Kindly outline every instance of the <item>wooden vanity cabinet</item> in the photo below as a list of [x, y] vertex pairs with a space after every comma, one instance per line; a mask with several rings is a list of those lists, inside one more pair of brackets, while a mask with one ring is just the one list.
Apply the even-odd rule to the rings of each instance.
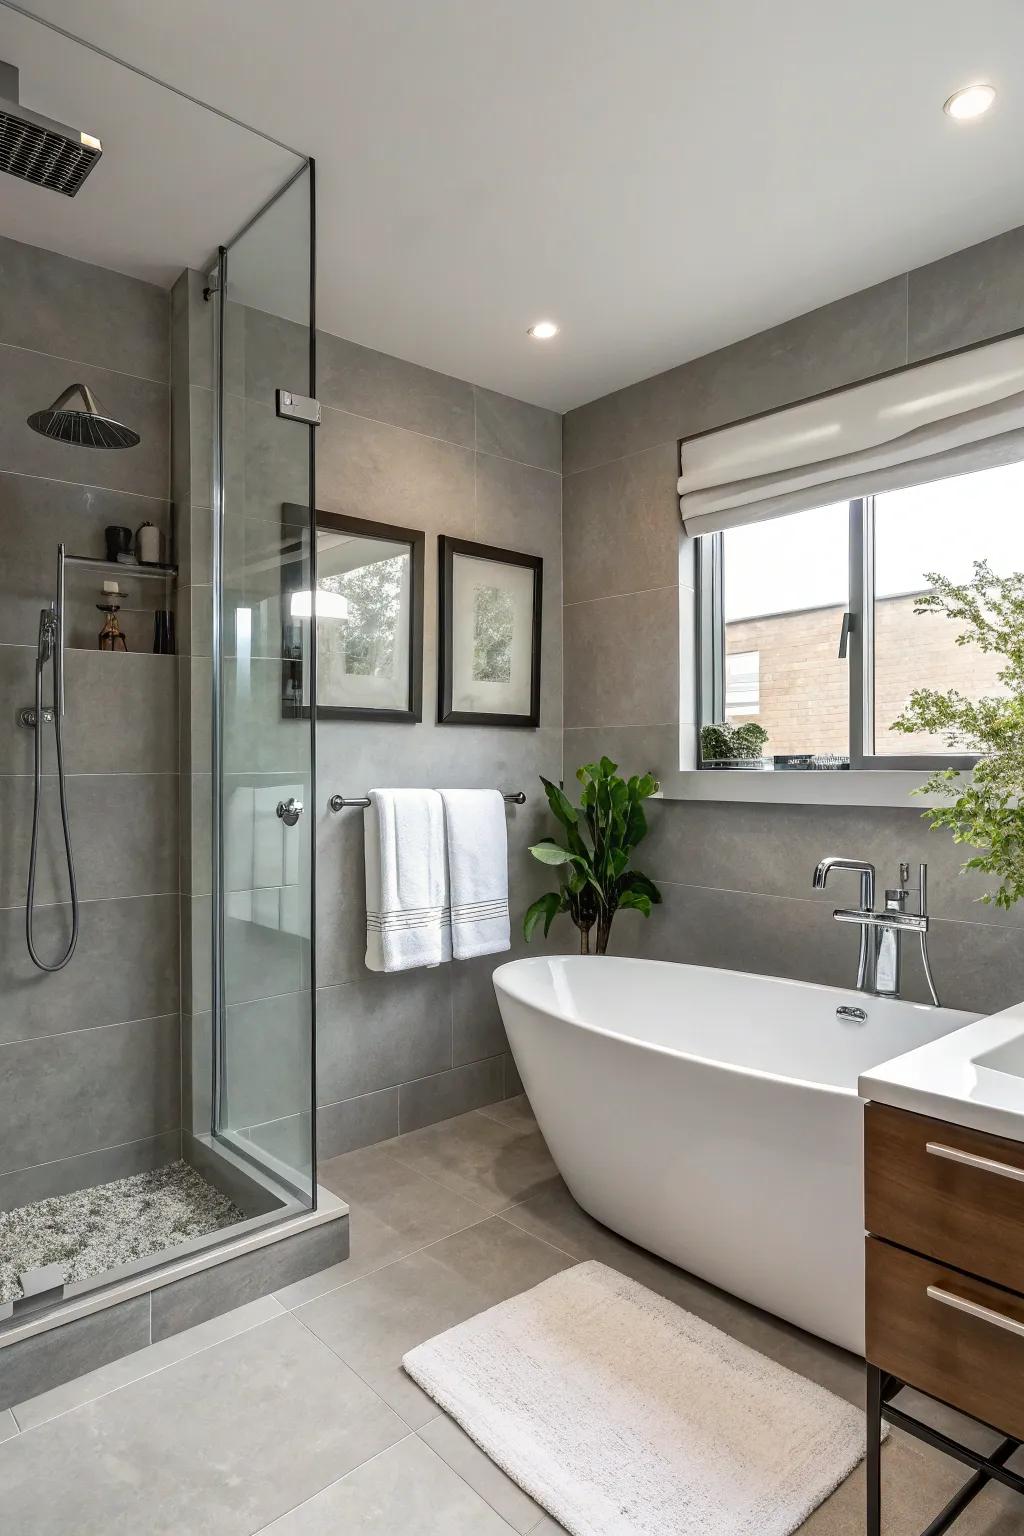
[[[866, 1351], [868, 1370], [868, 1536], [880, 1536], [879, 1445], [883, 1417], [974, 1467], [976, 1476], [927, 1529], [935, 1534], [948, 1528], [985, 1483], [994, 1478], [1024, 1494], [1024, 1480], [1001, 1465], [1024, 1438], [1024, 1144], [873, 1102], [865, 1109]], [[911, 1419], [891, 1401], [907, 1385], [986, 1424], [1006, 1437], [1002, 1446], [986, 1458]]]

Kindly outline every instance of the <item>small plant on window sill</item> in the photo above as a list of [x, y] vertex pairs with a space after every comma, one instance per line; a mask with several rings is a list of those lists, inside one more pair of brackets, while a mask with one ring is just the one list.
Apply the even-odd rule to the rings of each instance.
[[559, 889], [542, 896], [527, 909], [522, 927], [527, 942], [542, 919], [546, 938], [556, 915], [567, 912], [580, 933], [580, 954], [590, 954], [591, 933], [596, 927], [596, 954], [606, 954], [613, 919], [618, 910], [633, 909], [648, 917], [654, 904], [662, 902], [659, 890], [647, 876], [628, 867], [633, 851], [648, 831], [642, 802], [658, 792], [660, 785], [652, 773], [621, 779], [616, 764], [603, 756], [599, 763], [581, 766], [575, 775], [582, 786], [579, 807], [573, 805], [560, 787], [541, 777], [552, 813], [565, 831], [564, 845], [549, 837], [529, 849], [535, 859], [559, 870]]
[[914, 613], [940, 613], [962, 626], [955, 642], [1002, 656], [1006, 662], [997, 675], [1008, 694], [971, 701], [957, 691], [916, 690], [892, 728], [907, 734], [923, 732], [942, 735], [952, 752], [979, 754], [971, 782], [964, 784], [957, 768], [938, 769], [915, 793], [941, 796], [953, 802], [931, 808], [924, 813], [933, 830], [948, 829], [956, 843], [971, 845], [980, 851], [964, 863], [961, 871], [973, 870], [999, 881], [997, 888], [984, 893], [979, 900], [1009, 910], [1024, 894], [1024, 572], [998, 577], [985, 561], [975, 561], [973, 579], [959, 585], [934, 572], [925, 576], [932, 590], [917, 600]]
[[700, 735], [701, 757], [703, 762], [745, 762], [761, 758], [763, 745], [768, 741], [768, 734], [761, 725], [752, 722], [739, 726], [733, 726], [724, 722], [702, 726]]

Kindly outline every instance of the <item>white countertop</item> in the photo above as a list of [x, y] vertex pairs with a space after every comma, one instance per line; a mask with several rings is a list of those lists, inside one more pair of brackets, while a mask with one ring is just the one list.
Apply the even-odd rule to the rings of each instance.
[[974, 1129], [1024, 1141], [1024, 1001], [998, 1014], [987, 1016], [876, 1067], [860, 1076], [858, 1085], [860, 1097]]

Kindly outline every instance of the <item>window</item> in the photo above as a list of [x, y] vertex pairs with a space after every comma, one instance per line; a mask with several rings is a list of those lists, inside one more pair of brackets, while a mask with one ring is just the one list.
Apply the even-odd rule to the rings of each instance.
[[725, 700], [726, 718], [731, 721], [736, 716], [756, 716], [759, 712], [760, 653], [755, 651], [726, 650], [726, 693]]
[[945, 763], [968, 767], [973, 759], [951, 757], [941, 738], [898, 733], [891, 728], [915, 688], [956, 688], [971, 698], [998, 693], [999, 658], [957, 643], [957, 627], [941, 614], [915, 614], [915, 600], [929, 589], [929, 571], [957, 580], [969, 579], [974, 560], [986, 559], [999, 574], [1024, 570], [1024, 462], [725, 530], [700, 537], [700, 716], [702, 723], [760, 724], [769, 736], [763, 752], [779, 767], [919, 768]]

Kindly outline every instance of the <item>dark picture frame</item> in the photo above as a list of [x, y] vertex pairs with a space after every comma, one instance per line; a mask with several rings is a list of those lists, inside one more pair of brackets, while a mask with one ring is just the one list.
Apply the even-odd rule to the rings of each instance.
[[[405, 707], [337, 704], [317, 699], [317, 719], [370, 720], [381, 722], [418, 723], [422, 720], [423, 676], [425, 535], [423, 531], [317, 509], [315, 516], [316, 530], [331, 530], [370, 540], [408, 545], [410, 553], [407, 692]], [[308, 558], [285, 563], [282, 587], [283, 713], [287, 718], [309, 718], [310, 708], [303, 700], [302, 658], [288, 638], [291, 591], [309, 586]], [[296, 523], [309, 518], [307, 509], [285, 503], [281, 511], [286, 534], [293, 531]], [[318, 689], [323, 693], [324, 669], [320, 667]]]
[[[541, 651], [543, 592], [543, 561], [541, 557], [440, 534], [438, 541], [439, 598], [439, 626], [438, 723], [534, 728], [540, 725]], [[530, 623], [530, 700], [528, 712], [524, 714], [453, 708], [454, 678], [454, 610], [456, 566], [459, 557], [475, 560], [483, 560], [530, 570], [533, 574], [532, 599], [532, 617]]]

